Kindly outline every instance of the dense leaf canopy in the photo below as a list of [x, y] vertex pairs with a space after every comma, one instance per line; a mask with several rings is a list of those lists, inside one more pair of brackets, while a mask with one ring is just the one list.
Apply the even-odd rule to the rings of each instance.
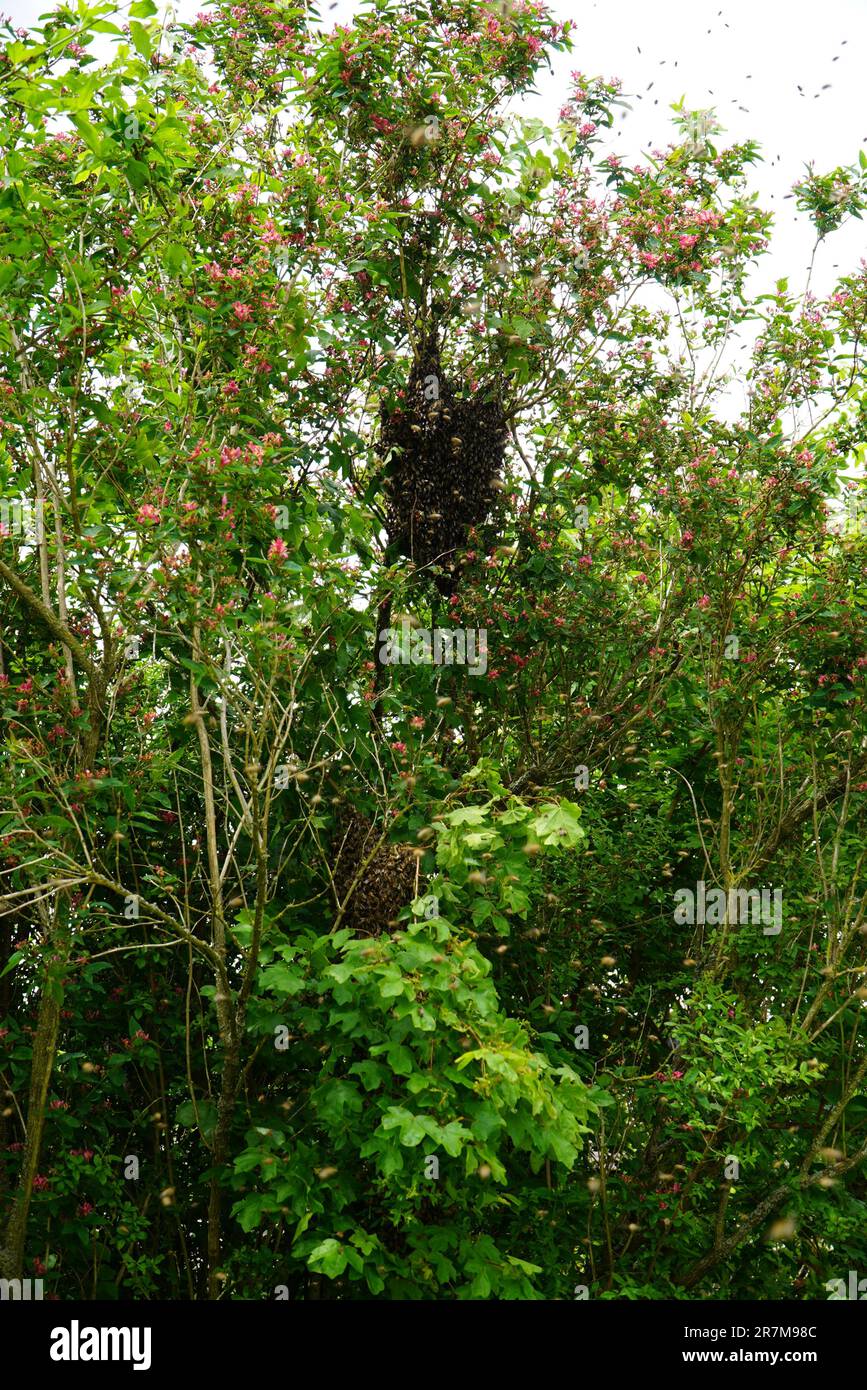
[[[630, 168], [610, 148], [619, 85], [576, 72], [556, 129], [526, 116], [522, 103], [572, 37], [536, 0], [371, 0], [331, 32], [309, 5], [245, 0], [168, 27], [147, 0], [121, 17], [110, 4], [63, 6], [29, 35], [6, 30], [0, 60], [3, 174], [0, 190], [0, 705], [4, 754], [0, 771], [0, 1275], [41, 1275], [56, 1298], [303, 1299], [815, 1298], [865, 1260], [867, 877], [867, 530], [860, 472], [867, 420], [863, 370], [867, 269], [847, 274], [824, 300], [780, 282], [758, 295], [771, 221], [751, 187], [759, 152], [676, 110], [674, 143]], [[865, 206], [862, 169], [808, 172], [796, 194], [821, 240]]]

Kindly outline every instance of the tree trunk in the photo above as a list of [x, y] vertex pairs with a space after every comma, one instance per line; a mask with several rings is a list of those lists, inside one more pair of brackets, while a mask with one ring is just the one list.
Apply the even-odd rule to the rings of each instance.
[[27, 1223], [34, 1182], [38, 1169], [48, 1090], [55, 1060], [63, 991], [61, 980], [68, 952], [67, 946], [61, 960], [54, 962], [41, 992], [38, 1021], [33, 1046], [30, 1088], [28, 1101], [24, 1155], [19, 1183], [7, 1223], [3, 1245], [0, 1249], [0, 1276], [9, 1279], [22, 1279]]

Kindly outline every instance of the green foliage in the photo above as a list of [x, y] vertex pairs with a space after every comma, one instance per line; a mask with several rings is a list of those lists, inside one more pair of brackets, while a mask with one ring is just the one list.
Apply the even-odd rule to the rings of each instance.
[[[249, 0], [168, 29], [150, 0], [136, 0], [122, 30], [110, 4], [59, 8], [24, 38], [5, 28], [0, 116], [6, 170], [0, 195], [0, 717], [0, 1080], [0, 1273], [35, 1270], [58, 1297], [116, 1298], [569, 1299], [580, 1284], [595, 1298], [815, 1298], [864, 1262], [867, 1052], [864, 1045], [867, 606], [864, 484], [866, 271], [845, 275], [826, 299], [747, 287], [772, 223], [749, 184], [758, 149], [676, 105], [676, 141], [631, 169], [609, 148], [619, 86], [575, 73], [556, 131], [520, 114], [520, 101], [572, 37], [538, 4], [376, 0], [329, 32], [303, 7]], [[496, 393], [510, 426], [502, 491], [465, 546], [451, 597], [383, 548], [386, 502], [377, 449], [381, 405], [399, 407], [416, 347], [436, 324], [447, 376], [465, 399]], [[487, 667], [378, 661], [382, 613], [395, 624], [483, 632]], [[861, 166], [806, 177], [795, 191], [821, 239], [864, 208]], [[782, 921], [676, 916], [676, 894], [782, 892]], [[762, 332], [742, 372], [742, 413], [716, 368], [736, 329], [758, 318]], [[365, 895], [373, 925], [351, 929], [353, 896]], [[341, 847], [365, 844], [348, 871]]]

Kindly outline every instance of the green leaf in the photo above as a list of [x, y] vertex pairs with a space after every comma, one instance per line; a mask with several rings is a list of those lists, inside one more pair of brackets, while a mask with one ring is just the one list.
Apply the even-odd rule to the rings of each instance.
[[89, 149], [96, 154], [102, 154], [105, 142], [103, 134], [83, 115], [79, 113], [71, 114], [70, 119]]
[[186, 247], [177, 243], [170, 243], [164, 248], [163, 257], [167, 270], [173, 274], [188, 274], [192, 268], [192, 260]]
[[243, 1231], [248, 1234], [259, 1225], [265, 1212], [270, 1209], [270, 1199], [262, 1193], [253, 1193], [236, 1206], [233, 1210]]
[[372, 1091], [378, 1089], [387, 1078], [388, 1073], [384, 1067], [374, 1061], [369, 1060], [353, 1064], [349, 1071], [359, 1076], [366, 1091]]
[[306, 986], [306, 977], [302, 970], [285, 962], [279, 962], [269, 967], [265, 972], [264, 982], [267, 988], [278, 994], [291, 996], [302, 992]]
[[416, 1147], [428, 1133], [421, 1117], [412, 1117], [409, 1121], [402, 1126], [400, 1132], [400, 1142], [407, 1147]]
[[580, 812], [578, 806], [565, 800], [557, 804], [545, 805], [532, 823], [533, 830], [539, 842], [546, 846], [559, 846], [563, 848], [574, 848], [586, 835], [579, 822]]
[[331, 1278], [335, 1278], [342, 1274], [348, 1264], [348, 1256], [342, 1245], [336, 1239], [330, 1238], [322, 1242], [312, 1250], [307, 1260], [309, 1267], [316, 1272], [320, 1272]]
[[130, 36], [136, 49], [147, 62], [151, 59], [153, 48], [150, 36], [147, 30], [144, 26], [133, 19], [129, 23]]
[[24, 951], [17, 951], [12, 954], [0, 974], [0, 979], [16, 967], [19, 962], [24, 958]]
[[454, 826], [469, 824], [478, 825], [485, 821], [487, 813], [487, 807], [469, 806], [451, 812], [448, 817], [448, 823]]
[[390, 1068], [396, 1075], [409, 1076], [415, 1069], [415, 1060], [410, 1050], [403, 1045], [395, 1043], [389, 1046], [385, 1054]]
[[147, 185], [150, 175], [149, 166], [140, 160], [132, 158], [127, 161], [124, 168], [127, 178], [134, 189], [139, 190]]

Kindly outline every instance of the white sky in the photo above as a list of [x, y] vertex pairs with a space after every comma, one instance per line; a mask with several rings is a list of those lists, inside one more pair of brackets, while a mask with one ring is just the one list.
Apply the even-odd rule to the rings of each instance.
[[[758, 140], [765, 162], [754, 167], [753, 184], [762, 205], [775, 213], [772, 251], [761, 277], [789, 274], [792, 290], [804, 284], [814, 238], [812, 226], [785, 196], [811, 160], [819, 173], [857, 161], [859, 148], [867, 151], [867, 107], [864, 78], [867, 55], [867, 2], [861, 0], [749, 0], [664, 0], [656, 6], [641, 0], [593, 0], [573, 8], [559, 0], [552, 6], [559, 19], [571, 14], [578, 26], [572, 58], [556, 55], [556, 92], [561, 95], [571, 69], [621, 79], [633, 109], [616, 128], [615, 149], [633, 161], [643, 150], [666, 145], [672, 137], [670, 104], [683, 96], [689, 109], [713, 107], [730, 140]], [[852, 221], [818, 251], [811, 284], [815, 293], [827, 293], [837, 275], [855, 267], [867, 250], [867, 222]], [[539, 113], [556, 117], [557, 103], [546, 87]]]

